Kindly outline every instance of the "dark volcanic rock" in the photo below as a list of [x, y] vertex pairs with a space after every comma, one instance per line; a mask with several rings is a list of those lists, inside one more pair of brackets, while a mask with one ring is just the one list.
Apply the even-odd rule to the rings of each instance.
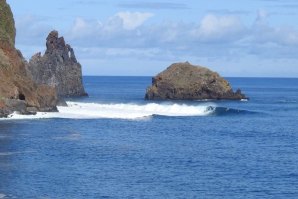
[[9, 6], [5, 0], [0, 0], [0, 117], [5, 117], [13, 111], [19, 111], [23, 113], [27, 113], [27, 108], [31, 107], [38, 111], [53, 111], [57, 110], [56, 106], [57, 102], [57, 95], [55, 89], [51, 87], [43, 85], [37, 85], [27, 74], [25, 67], [26, 63], [20, 51], [16, 49], [14, 44], [16, 32], [13, 15]]
[[200, 66], [194, 66], [187, 62], [185, 63], [179, 63], [173, 64], [164, 71], [159, 74], [153, 78], [152, 82], [152, 86], [148, 88], [144, 99], [153, 100], [163, 100], [167, 99], [174, 100], [193, 100], [214, 99], [218, 100], [223, 99], [238, 100], [242, 99], [246, 99], [245, 95], [241, 93], [239, 89], [234, 93], [232, 89], [228, 82], [223, 78], [219, 76], [219, 74], [208, 69]]
[[39, 84], [44, 84], [55, 87], [59, 96], [63, 97], [72, 96], [83, 96], [87, 95], [84, 89], [82, 82], [82, 72], [80, 63], [78, 63], [73, 50], [70, 45], [66, 44], [63, 37], [59, 37], [57, 31], [52, 31], [48, 36], [46, 40], [46, 46], [47, 48], [45, 53], [43, 56], [39, 53], [35, 54], [30, 60], [27, 69], [28, 72], [32, 77], [35, 82]]

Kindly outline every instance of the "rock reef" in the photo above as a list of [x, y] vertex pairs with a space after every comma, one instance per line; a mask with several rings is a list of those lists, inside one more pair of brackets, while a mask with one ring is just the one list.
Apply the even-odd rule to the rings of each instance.
[[13, 112], [14, 111], [18, 111], [24, 114], [34, 114], [35, 111], [55, 111], [57, 110], [56, 106], [58, 98], [54, 88], [44, 85], [38, 85], [27, 75], [26, 68], [26, 63], [20, 51], [15, 48], [15, 38], [16, 32], [14, 20], [10, 7], [6, 2], [6, 0], [0, 0], [0, 117], [4, 117]]
[[51, 31], [46, 40], [46, 50], [43, 56], [40, 52], [36, 54], [31, 58], [27, 67], [27, 72], [37, 84], [45, 84], [56, 88], [59, 97], [64, 97], [83, 96], [87, 95], [84, 89], [82, 81], [82, 71], [80, 63], [78, 63], [73, 50], [70, 45], [66, 44], [64, 38], [59, 36], [57, 31]]
[[232, 89], [229, 83], [217, 73], [210, 70], [204, 67], [191, 65], [190, 63], [186, 62], [184, 63], [176, 63], [171, 65], [164, 71], [160, 73], [152, 79], [152, 86], [149, 87], [146, 92], [145, 99], [150, 100], [206, 100], [204, 99], [219, 100], [225, 99], [232, 100], [237, 100], [246, 99], [246, 95], [242, 94], [239, 88], [235, 93]]

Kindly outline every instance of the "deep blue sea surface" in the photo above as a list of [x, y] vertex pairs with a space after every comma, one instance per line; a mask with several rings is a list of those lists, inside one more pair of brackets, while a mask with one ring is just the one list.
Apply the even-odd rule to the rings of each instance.
[[239, 88], [249, 97], [250, 101], [235, 101], [187, 102], [183, 101], [169, 102], [149, 102], [143, 100], [146, 87], [151, 84], [151, 77], [85, 77], [85, 86], [90, 98], [68, 99], [70, 107], [60, 109], [62, 113], [35, 116], [41, 118], [17, 118], [0, 121], [0, 198], [30, 199], [34, 198], [55, 199], [120, 198], [198, 198], [206, 199], [273, 198], [298, 198], [298, 79], [256, 78], [228, 78], [234, 89]]

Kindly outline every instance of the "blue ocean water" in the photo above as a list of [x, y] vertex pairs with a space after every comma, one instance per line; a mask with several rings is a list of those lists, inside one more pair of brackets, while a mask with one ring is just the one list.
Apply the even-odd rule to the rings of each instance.
[[228, 199], [251, 198], [298, 198], [298, 79], [258, 78], [227, 78], [234, 88], [241, 88], [244, 93], [250, 97], [250, 101], [237, 101], [187, 102], [183, 101], [167, 102], [149, 102], [143, 100], [146, 87], [152, 82], [150, 77], [85, 77], [85, 86], [90, 98], [68, 99], [73, 107], [61, 109], [61, 114], [44, 116], [44, 119], [23, 118], [0, 121], [0, 198], [19, 198], [23, 199], [40, 198], [62, 199], [101, 198], [200, 198], [207, 199], [224, 198]]

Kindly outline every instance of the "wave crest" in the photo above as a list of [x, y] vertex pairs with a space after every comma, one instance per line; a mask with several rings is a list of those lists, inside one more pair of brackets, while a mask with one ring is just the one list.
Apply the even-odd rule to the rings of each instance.
[[71, 102], [67, 102], [68, 107], [58, 107], [59, 112], [55, 113], [41, 113], [39, 112], [35, 115], [23, 115], [13, 114], [8, 117], [11, 119], [33, 119], [54, 118], [77, 119], [94, 119], [98, 118], [123, 119], [137, 119], [156, 115], [163, 116], [180, 116], [184, 117], [191, 116], [204, 116], [209, 115], [213, 113], [215, 109], [208, 105], [197, 105], [175, 104], [159, 104], [155, 103], [141, 104], [126, 104], [122, 103], [118, 104], [111, 104], [91, 103]]

